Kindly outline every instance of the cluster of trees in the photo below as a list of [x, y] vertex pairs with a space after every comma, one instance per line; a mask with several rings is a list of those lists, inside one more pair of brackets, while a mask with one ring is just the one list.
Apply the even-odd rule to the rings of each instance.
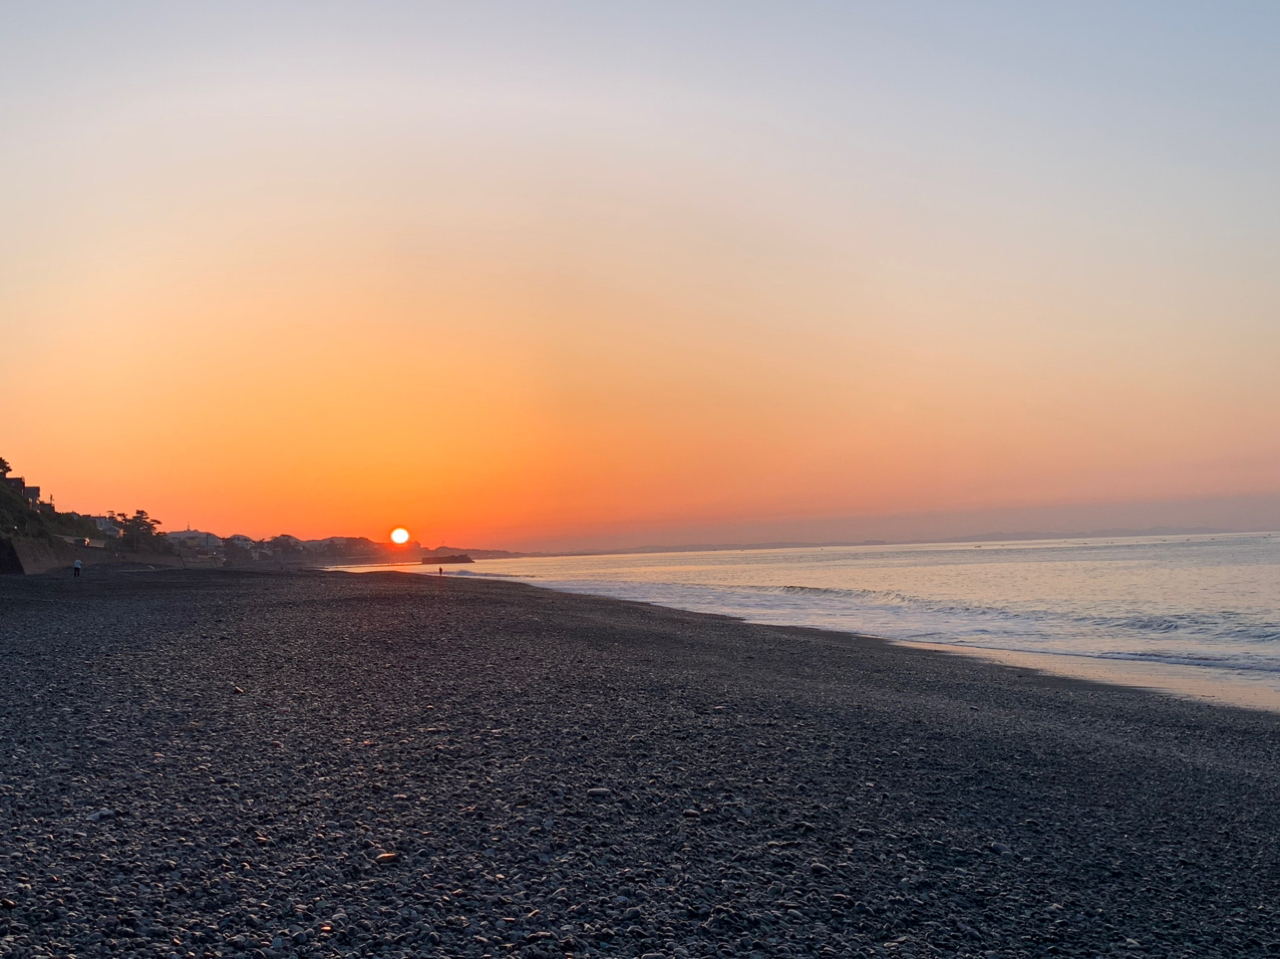
[[146, 511], [138, 509], [131, 516], [124, 512], [111, 512], [107, 515], [121, 531], [119, 542], [122, 548], [130, 551], [160, 553], [174, 553], [174, 548], [158, 529], [161, 524], [160, 520], [151, 518]]

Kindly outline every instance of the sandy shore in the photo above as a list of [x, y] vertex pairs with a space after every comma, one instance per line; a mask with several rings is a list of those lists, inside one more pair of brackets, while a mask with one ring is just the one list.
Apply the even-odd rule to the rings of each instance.
[[1063, 679], [839, 634], [770, 627], [499, 582], [376, 573], [267, 574], [176, 570], [0, 580], [0, 955], [7, 956], [888, 956], [1243, 956], [1280, 954], [1280, 716]]

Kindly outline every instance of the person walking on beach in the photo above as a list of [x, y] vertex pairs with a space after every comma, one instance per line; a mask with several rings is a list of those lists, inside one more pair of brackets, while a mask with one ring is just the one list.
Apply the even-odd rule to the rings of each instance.
[[79, 578], [81, 574], [82, 562], [78, 559], [73, 562], [73, 578]]
[[443, 568], [441, 567], [439, 567], [439, 575], [442, 576], [443, 576]]

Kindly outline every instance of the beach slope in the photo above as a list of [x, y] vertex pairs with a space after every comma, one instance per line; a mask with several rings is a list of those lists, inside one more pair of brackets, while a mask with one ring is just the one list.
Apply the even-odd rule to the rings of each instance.
[[397, 574], [282, 574], [165, 570], [0, 580], [0, 955], [9, 956], [887, 956], [1246, 956], [1279, 954], [1280, 716], [1059, 679], [841, 634], [771, 627], [500, 582]]

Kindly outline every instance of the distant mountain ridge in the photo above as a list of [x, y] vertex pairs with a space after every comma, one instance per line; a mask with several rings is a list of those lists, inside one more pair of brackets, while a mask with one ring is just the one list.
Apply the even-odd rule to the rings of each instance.
[[433, 549], [424, 549], [421, 556], [424, 561], [463, 554], [467, 555], [474, 559], [498, 559], [517, 558], [530, 556], [553, 555], [542, 553], [528, 553], [489, 549], [476, 549], [464, 548], [442, 545]]
[[462, 550], [477, 558], [508, 558], [554, 556], [590, 556], [723, 551], [746, 551], [776, 549], [813, 549], [926, 544], [1009, 542], [1048, 540], [1232, 534], [1243, 531], [1216, 527], [1184, 527], [1162, 526], [1141, 529], [1117, 528], [1070, 532], [1040, 531], [1012, 532], [994, 532], [953, 537], [893, 541], [876, 539], [853, 541], [829, 541], [821, 542], [787, 541], [752, 543], [689, 544], [675, 546], [647, 546], [613, 549], [518, 553], [492, 550], [488, 551]]
[[1114, 528], [1082, 532], [1021, 532], [1015, 533], [997, 532], [935, 540], [912, 541], [920, 543], [930, 542], [953, 543], [1075, 539], [1112, 538], [1124, 538], [1224, 534], [1238, 532], [1230, 529], [1207, 527], [1154, 527], [1143, 529]]

